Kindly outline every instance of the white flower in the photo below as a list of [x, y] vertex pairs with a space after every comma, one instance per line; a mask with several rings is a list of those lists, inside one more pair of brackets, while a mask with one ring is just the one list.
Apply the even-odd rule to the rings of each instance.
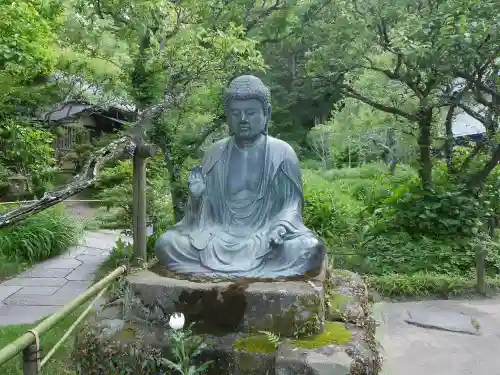
[[172, 329], [177, 330], [182, 329], [185, 323], [185, 318], [183, 314], [181, 313], [175, 313], [171, 315], [169, 321], [169, 325]]

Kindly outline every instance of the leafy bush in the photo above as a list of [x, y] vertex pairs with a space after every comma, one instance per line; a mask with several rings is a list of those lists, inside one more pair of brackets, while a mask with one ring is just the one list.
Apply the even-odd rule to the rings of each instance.
[[388, 169], [384, 164], [380, 163], [374, 163], [372, 164], [366, 164], [358, 168], [349, 168], [335, 169], [324, 171], [322, 174], [324, 178], [331, 181], [345, 179], [374, 179], [381, 175], [385, 175], [388, 174]]
[[69, 247], [76, 244], [83, 233], [83, 225], [79, 222], [61, 207], [53, 207], [32, 216], [24, 220], [9, 227], [0, 230], [0, 252], [8, 259], [22, 262], [33, 263], [38, 262], [59, 254], [64, 251]]
[[[132, 203], [133, 199], [132, 188], [132, 179], [133, 169], [131, 160], [117, 162], [115, 166], [104, 169], [96, 186], [97, 190], [97, 198], [102, 200], [107, 209], [112, 210], [105, 213], [100, 213], [99, 218], [107, 228], [111, 228], [132, 229]], [[159, 228], [165, 228], [172, 224], [173, 216], [166, 169], [161, 155], [148, 161], [147, 178], [147, 214], [149, 221]]]
[[389, 232], [367, 237], [358, 250], [358, 270], [365, 274], [380, 275], [390, 273], [411, 274], [421, 272], [439, 272], [443, 274], [453, 274], [464, 275], [473, 270], [475, 263], [475, 254], [476, 246], [479, 246], [487, 251], [487, 265], [493, 274], [500, 270], [499, 245], [492, 242], [486, 236], [473, 239], [452, 237], [434, 238], [422, 236], [413, 236], [406, 232]]
[[[478, 248], [487, 251], [486, 263], [487, 273], [492, 276], [500, 272], [500, 245], [492, 241], [487, 235], [484, 223], [491, 211], [496, 195], [490, 192], [477, 197], [464, 193], [457, 184], [444, 185], [448, 178], [439, 179], [439, 173], [443, 173], [441, 164], [435, 173], [436, 188], [433, 194], [424, 192], [419, 187], [417, 172], [411, 167], [399, 165], [393, 177], [384, 165], [378, 163], [355, 168], [338, 169], [329, 171], [316, 171], [304, 170], [305, 207], [304, 216], [306, 224], [324, 238], [330, 249], [330, 255], [336, 267], [348, 268], [366, 275], [384, 294], [395, 295], [399, 293], [421, 295], [438, 292], [452, 294], [470, 285], [470, 279], [475, 267], [475, 253]], [[487, 180], [491, 184], [497, 183], [495, 178]], [[491, 201], [488, 206], [486, 196]], [[391, 279], [395, 286], [392, 290]]]
[[19, 173], [28, 178], [30, 191], [37, 196], [41, 196], [50, 185], [56, 171], [54, 155], [54, 151], [51, 145], [53, 138], [50, 132], [21, 123], [9, 120], [0, 124], [0, 163], [13, 173]]
[[[387, 297], [416, 297], [443, 296], [445, 297], [475, 292], [475, 281], [473, 275], [444, 274], [439, 272], [419, 272], [412, 274], [406, 274], [390, 273], [378, 276], [370, 275], [365, 276], [364, 278], [370, 288]], [[499, 291], [500, 283], [500, 278], [497, 276], [486, 278], [487, 290]]]
[[352, 234], [356, 232], [358, 223], [365, 206], [354, 198], [343, 192], [338, 190], [332, 183], [326, 180], [314, 171], [304, 170], [303, 175], [305, 205], [303, 213], [305, 224], [316, 232], [326, 243], [333, 250], [349, 239]]
[[487, 213], [482, 208], [477, 198], [459, 191], [427, 192], [423, 191], [418, 188], [412, 188], [398, 199], [385, 200], [385, 205], [376, 210], [375, 215], [381, 220], [374, 226], [378, 230], [403, 230], [409, 234], [426, 236], [434, 238], [440, 238], [444, 236], [474, 237], [481, 231]]

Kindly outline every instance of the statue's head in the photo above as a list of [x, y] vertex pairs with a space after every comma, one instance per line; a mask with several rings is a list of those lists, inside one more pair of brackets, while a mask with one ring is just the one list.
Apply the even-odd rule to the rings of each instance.
[[237, 138], [244, 140], [251, 140], [255, 139], [262, 134], [267, 134], [267, 129], [271, 114], [270, 91], [259, 78], [251, 75], [242, 75], [233, 80], [226, 91], [224, 99], [224, 107], [228, 122], [230, 133]]

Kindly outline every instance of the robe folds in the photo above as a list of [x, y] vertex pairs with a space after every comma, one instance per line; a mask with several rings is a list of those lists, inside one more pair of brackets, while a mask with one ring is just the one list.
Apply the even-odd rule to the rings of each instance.
[[[159, 261], [172, 271], [194, 274], [215, 274], [242, 277], [270, 277], [299, 275], [319, 266], [323, 259], [323, 246], [316, 238], [312, 231], [305, 227], [302, 218], [303, 194], [299, 161], [293, 149], [287, 143], [272, 137], [266, 136], [263, 148], [265, 153], [263, 165], [255, 168], [262, 168], [261, 179], [250, 196], [243, 199], [230, 196], [227, 183], [232, 150], [236, 147], [232, 137], [218, 141], [208, 150], [202, 161], [202, 173], [206, 187], [200, 198], [189, 198], [184, 218], [157, 240], [156, 251]], [[279, 226], [285, 228], [286, 232], [281, 245], [271, 246], [269, 234]]]

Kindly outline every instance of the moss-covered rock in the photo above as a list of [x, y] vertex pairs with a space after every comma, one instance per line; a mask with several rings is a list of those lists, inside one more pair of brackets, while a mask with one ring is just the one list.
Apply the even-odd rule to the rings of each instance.
[[262, 354], [268, 354], [275, 353], [277, 349], [277, 345], [269, 339], [269, 337], [264, 334], [257, 335], [252, 335], [244, 337], [236, 341], [234, 345], [234, 350], [241, 352], [253, 353]]
[[352, 336], [351, 332], [347, 329], [343, 323], [339, 322], [326, 322], [324, 332], [313, 336], [301, 339], [291, 340], [289, 341], [290, 345], [295, 346], [301, 348], [312, 349], [324, 347], [331, 344], [337, 344], [342, 345], [347, 344], [350, 340]]
[[[317, 337], [304, 340], [287, 340], [280, 344], [276, 357], [276, 373], [283, 375], [294, 375], [298, 374], [311, 375], [376, 375], [376, 357], [365, 340], [364, 330], [351, 324], [344, 324], [337, 321], [327, 325], [328, 334], [323, 333]], [[355, 372], [362, 368], [361, 372]]]
[[366, 309], [369, 304], [368, 297], [368, 291], [366, 285], [359, 275], [345, 270], [328, 270], [325, 282], [325, 316], [327, 320], [336, 321], [344, 321], [363, 326], [365, 318], [369, 313]]
[[[380, 370], [381, 360], [375, 336], [375, 323], [371, 313], [365, 284], [358, 275], [345, 271], [331, 270], [327, 277], [288, 281], [246, 281], [196, 282], [189, 280], [167, 278], [145, 271], [129, 276], [124, 298], [112, 304], [106, 305], [86, 322], [76, 340], [75, 355], [77, 373], [81, 375], [107, 375], [124, 374], [159, 375], [159, 360], [170, 353], [169, 343], [165, 336], [170, 314], [179, 311], [186, 315], [187, 323], [194, 322], [207, 345], [197, 360], [213, 362], [206, 375], [298, 375], [376, 375]], [[335, 321], [325, 321], [325, 307], [327, 316]], [[161, 369], [165, 375], [171, 375], [166, 369]]]
[[127, 304], [126, 317], [130, 320], [138, 319], [156, 324], [166, 324], [171, 313], [182, 312], [186, 317], [187, 323], [196, 322], [197, 332], [221, 335], [237, 332], [250, 333], [261, 331], [275, 332], [288, 337], [305, 336], [321, 332], [324, 324], [324, 273], [307, 280], [275, 281], [244, 280], [230, 281], [197, 282], [183, 279], [163, 277], [149, 270], [144, 270], [127, 277], [128, 284], [126, 295]]

